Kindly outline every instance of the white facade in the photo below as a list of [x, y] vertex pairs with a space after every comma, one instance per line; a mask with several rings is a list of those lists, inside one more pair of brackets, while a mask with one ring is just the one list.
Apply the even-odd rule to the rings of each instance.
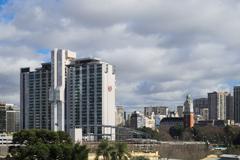
[[69, 133], [72, 139], [75, 144], [78, 143], [82, 144], [83, 137], [82, 136], [82, 129], [80, 128], [76, 128], [74, 129], [70, 129], [70, 133]]
[[13, 136], [11, 135], [4, 134], [0, 134], [0, 144], [12, 144], [13, 140]]
[[52, 114], [51, 127], [53, 131], [64, 131], [65, 129], [65, 91], [66, 69], [66, 65], [70, 64], [71, 60], [75, 59], [77, 54], [68, 50], [56, 49], [54, 49], [51, 56], [52, 60], [51, 64], [52, 66], [51, 71], [52, 71], [50, 95], [49, 99], [51, 102]]
[[[102, 71], [103, 78], [102, 87], [102, 103], [103, 101], [102, 108], [102, 125], [105, 126], [115, 126], [115, 115], [116, 111], [115, 104], [115, 88], [116, 90], [115, 81], [115, 74], [114, 67], [111, 65], [104, 63], [106, 64], [103, 64], [104, 69]], [[110, 139], [115, 140], [115, 129], [113, 129], [110, 127], [104, 127], [103, 129], [103, 133], [106, 134], [112, 135]]]
[[153, 112], [152, 115], [149, 117], [144, 116], [144, 114], [141, 114], [143, 113], [137, 111], [135, 114], [137, 114], [137, 122], [136, 120], [137, 126], [136, 124], [137, 128], [140, 128], [145, 127], [155, 129], [155, 116]]

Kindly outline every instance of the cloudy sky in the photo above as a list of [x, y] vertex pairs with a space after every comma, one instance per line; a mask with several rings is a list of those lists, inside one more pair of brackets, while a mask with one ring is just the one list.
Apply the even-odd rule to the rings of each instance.
[[183, 103], [186, 94], [191, 93], [194, 98], [206, 97], [208, 91], [221, 90], [231, 91], [233, 85], [238, 85], [240, 78], [240, 0], [234, 0], [117, 0], [0, 0], [0, 101], [19, 104], [19, 69], [26, 66], [37, 67], [40, 63], [49, 60], [49, 51], [53, 48], [67, 48], [78, 53], [78, 57], [95, 56], [116, 66], [117, 74], [117, 104], [126, 106], [133, 109], [139, 106], [150, 105], [168, 105], [175, 106]]

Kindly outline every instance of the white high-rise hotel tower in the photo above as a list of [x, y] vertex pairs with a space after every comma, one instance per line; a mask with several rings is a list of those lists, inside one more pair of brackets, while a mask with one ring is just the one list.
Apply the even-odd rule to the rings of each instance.
[[44, 63], [41, 68], [37, 68], [34, 72], [27, 68], [21, 68], [21, 129], [28, 129], [34, 128], [41, 129], [50, 129], [54, 131], [65, 131], [69, 133], [71, 129], [81, 128], [83, 132], [83, 136], [88, 136], [95, 140], [98, 140], [106, 137], [113, 140], [115, 139], [115, 72], [113, 66], [98, 59], [92, 58], [76, 59], [76, 53], [67, 50], [59, 49], [54, 49], [51, 54], [51, 63]]
[[54, 49], [51, 54], [51, 84], [49, 100], [50, 100], [51, 104], [52, 121], [51, 126], [52, 130], [57, 131], [64, 131], [65, 129], [65, 105], [66, 75], [66, 66], [70, 64], [76, 57], [76, 53], [72, 52], [68, 50], [62, 50]]

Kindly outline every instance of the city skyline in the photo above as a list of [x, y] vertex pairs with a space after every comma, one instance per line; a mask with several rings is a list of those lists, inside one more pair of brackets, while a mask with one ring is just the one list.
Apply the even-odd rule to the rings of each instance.
[[184, 2], [172, 1], [141, 1], [134, 0], [130, 1], [112, 2], [106, 0], [106, 4], [98, 3], [94, 4], [87, 1], [55, 1], [46, 3], [41, 1], [34, 2], [27, 0], [23, 2], [13, 1], [0, 1], [0, 57], [3, 61], [0, 65], [0, 101], [19, 105], [19, 73], [21, 67], [28, 66], [35, 69], [42, 62], [49, 62], [51, 49], [56, 47], [69, 49], [77, 52], [77, 57], [98, 57], [116, 66], [117, 70], [117, 105], [123, 105], [130, 108], [134, 106], [165, 105], [175, 106], [183, 104], [186, 94], [191, 93], [194, 98], [207, 97], [207, 92], [218, 91], [233, 91], [233, 86], [238, 85], [240, 78], [238, 72], [240, 68], [238, 61], [240, 57], [239, 52], [239, 42], [238, 30], [240, 23], [235, 21], [240, 14], [238, 10], [240, 3], [236, 1], [192, 1], [188, 0]]

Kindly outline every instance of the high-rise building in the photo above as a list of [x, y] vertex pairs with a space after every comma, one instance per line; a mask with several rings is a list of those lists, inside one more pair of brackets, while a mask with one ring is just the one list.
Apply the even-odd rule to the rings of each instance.
[[49, 92], [51, 85], [51, 64], [49, 63], [44, 63], [41, 68], [38, 68], [33, 71], [30, 71], [30, 68], [23, 68], [21, 69], [20, 80], [20, 109], [21, 117], [20, 115], [21, 123], [21, 129], [51, 129], [51, 105], [49, 101]]
[[227, 99], [226, 97], [230, 94], [227, 92], [211, 92], [213, 93], [208, 93], [208, 97], [209, 111], [209, 119], [212, 120], [226, 120], [227, 105]]
[[20, 127], [20, 110], [16, 107], [14, 105], [8, 104], [0, 104], [0, 132], [15, 132], [19, 131]]
[[234, 89], [234, 119], [235, 123], [240, 123], [240, 86], [235, 86]]
[[113, 66], [96, 58], [90, 58], [76, 59], [76, 53], [67, 50], [59, 49], [53, 49], [51, 57], [51, 63], [42, 64], [42, 67], [32, 71], [28, 68], [21, 68], [21, 129], [39, 128], [50, 129], [54, 131], [65, 131], [69, 132], [76, 128], [81, 128], [83, 137], [87, 137], [96, 140], [104, 138], [115, 139], [115, 72]]
[[67, 130], [74, 128], [82, 128], [83, 132], [83, 136], [87, 136], [93, 138], [96, 140], [101, 138], [101, 136], [106, 137], [110, 139], [115, 139], [114, 134], [115, 136], [115, 111], [116, 113], [115, 104], [115, 71], [113, 66], [107, 63], [95, 58], [87, 58], [83, 59], [78, 59], [71, 62], [67, 67], [66, 106], [67, 104]]
[[230, 94], [226, 96], [226, 119], [229, 120], [234, 120], [234, 97]]

